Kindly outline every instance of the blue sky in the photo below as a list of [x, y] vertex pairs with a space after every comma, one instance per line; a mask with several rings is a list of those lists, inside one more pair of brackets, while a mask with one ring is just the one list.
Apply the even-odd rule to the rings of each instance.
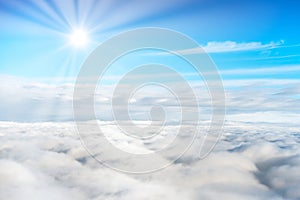
[[[300, 5], [297, 1], [270, 0], [254, 1], [215, 0], [211, 1], [206, 0], [198, 1], [169, 0], [165, 1], [78, 1], [74, 0], [58, 1], [17, 0], [7, 1], [0, 0], [0, 51], [1, 55], [0, 66], [0, 74], [5, 75], [30, 78], [53, 77], [75, 77], [79, 71], [81, 65], [91, 51], [100, 43], [117, 33], [134, 28], [153, 26], [173, 29], [187, 35], [195, 40], [208, 51], [221, 72], [224, 79], [300, 79], [300, 57], [299, 53], [300, 47], [300, 26], [298, 9]], [[75, 48], [69, 44], [69, 36], [76, 28], [83, 28], [88, 32], [89, 44], [82, 48]], [[130, 60], [126, 64], [131, 65]]]
[[[171, 29], [184, 34], [196, 41], [212, 58], [219, 70], [225, 86], [227, 119], [243, 119], [248, 122], [252, 120], [271, 121], [275, 119], [288, 121], [299, 120], [293, 115], [299, 113], [300, 67], [300, 14], [297, 9], [300, 5], [297, 1], [266, 1], [201, 0], [197, 1], [177, 0], [153, 1], [139, 0], [131, 1], [65, 0], [61, 1], [55, 0], [42, 1], [38, 0], [14, 0], [8, 1], [0, 0], [0, 100], [0, 120], [19, 121], [57, 121], [73, 119], [72, 111], [73, 91], [75, 80], [83, 63], [91, 52], [100, 44], [111, 37], [123, 31], [144, 27], [158, 27]], [[176, 70], [197, 89], [198, 99], [204, 111], [209, 102], [205, 95], [207, 91], [202, 91], [203, 81], [189, 64], [179, 57], [159, 52], [145, 51], [135, 52], [122, 57], [112, 64], [103, 77], [104, 88], [98, 88], [99, 96], [94, 97], [101, 107], [100, 112], [105, 114], [102, 119], [111, 119], [110, 112], [107, 108], [115, 83], [134, 67], [145, 64], [154, 63], [166, 65]], [[73, 39], [74, 33], [79, 30], [86, 31], [87, 43], [81, 46], [76, 45]], [[178, 49], [183, 54], [199, 54], [199, 49]], [[147, 98], [142, 98], [137, 103], [141, 105], [150, 104], [157, 101], [147, 101]], [[152, 96], [151, 91], [145, 91], [145, 96]], [[142, 112], [137, 109], [137, 116]]]

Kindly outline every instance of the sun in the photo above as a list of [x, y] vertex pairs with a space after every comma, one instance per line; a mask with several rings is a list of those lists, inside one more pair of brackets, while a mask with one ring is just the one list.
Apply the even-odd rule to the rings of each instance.
[[73, 31], [70, 35], [69, 40], [70, 38], [70, 42], [73, 46], [78, 47], [83, 47], [87, 45], [89, 41], [88, 34], [84, 29], [75, 29], [77, 30], [73, 30]]

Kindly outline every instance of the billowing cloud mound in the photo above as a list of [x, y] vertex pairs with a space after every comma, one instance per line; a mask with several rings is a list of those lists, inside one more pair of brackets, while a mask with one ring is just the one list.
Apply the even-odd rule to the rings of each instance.
[[[212, 153], [203, 160], [198, 160], [195, 156], [197, 145], [171, 166], [160, 171], [143, 175], [133, 175], [120, 173], [103, 166], [90, 157], [81, 144], [76, 134], [72, 123], [24, 123], [1, 122], [0, 127], [0, 197], [13, 200], [26, 199], [104, 199], [218, 199], [300, 199], [300, 150], [299, 127], [292, 128], [273, 124], [262, 124], [255, 127], [251, 124], [237, 123], [227, 123], [222, 138]], [[112, 124], [106, 123], [101, 126], [113, 134]], [[147, 144], [138, 144], [140, 148], [148, 148]], [[171, 159], [170, 156], [163, 159]], [[115, 162], [124, 162], [121, 160]]]

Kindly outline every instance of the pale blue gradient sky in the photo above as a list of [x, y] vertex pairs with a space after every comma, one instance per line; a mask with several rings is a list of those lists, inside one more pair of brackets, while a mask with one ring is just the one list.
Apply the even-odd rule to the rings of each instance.
[[[0, 50], [1, 55], [0, 66], [0, 74], [32, 78], [49, 77], [76, 77], [82, 63], [90, 52], [101, 42], [119, 32], [134, 28], [152, 26], [173, 29], [189, 36], [205, 47], [213, 45], [225, 46], [221, 52], [215, 51], [209, 52], [211, 56], [221, 71], [266, 68], [273, 68], [272, 73], [262, 70], [257, 73], [222, 73], [224, 79], [255, 79], [259, 78], [278, 79], [299, 79], [300, 49], [300, 24], [299, 19], [300, 15], [297, 9], [300, 5], [297, 1], [269, 0], [240, 1], [234, 0], [223, 1], [219, 0], [207, 1], [185, 1], [181, 0], [165, 1], [82, 1], [75, 0], [55, 1], [18, 0], [6, 1], [0, 0], [0, 39], [1, 43]], [[79, 27], [85, 28], [89, 32], [90, 42], [85, 48], [77, 49], [68, 44], [71, 31]], [[228, 41], [235, 43], [237, 48], [231, 50], [225, 50], [233, 46]], [[127, 60], [127, 66], [132, 65], [131, 61]], [[247, 48], [247, 44], [252, 44], [252, 48]], [[182, 67], [183, 72], [188, 70]], [[239, 48], [242, 44], [243, 48]]]

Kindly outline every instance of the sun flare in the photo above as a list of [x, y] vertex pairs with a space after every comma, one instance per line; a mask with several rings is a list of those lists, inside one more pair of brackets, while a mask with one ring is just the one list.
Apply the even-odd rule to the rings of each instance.
[[85, 30], [81, 29], [76, 29], [78, 30], [75, 30], [71, 33], [70, 38], [70, 42], [73, 46], [78, 47], [82, 47], [86, 45], [89, 41], [87, 32]]

